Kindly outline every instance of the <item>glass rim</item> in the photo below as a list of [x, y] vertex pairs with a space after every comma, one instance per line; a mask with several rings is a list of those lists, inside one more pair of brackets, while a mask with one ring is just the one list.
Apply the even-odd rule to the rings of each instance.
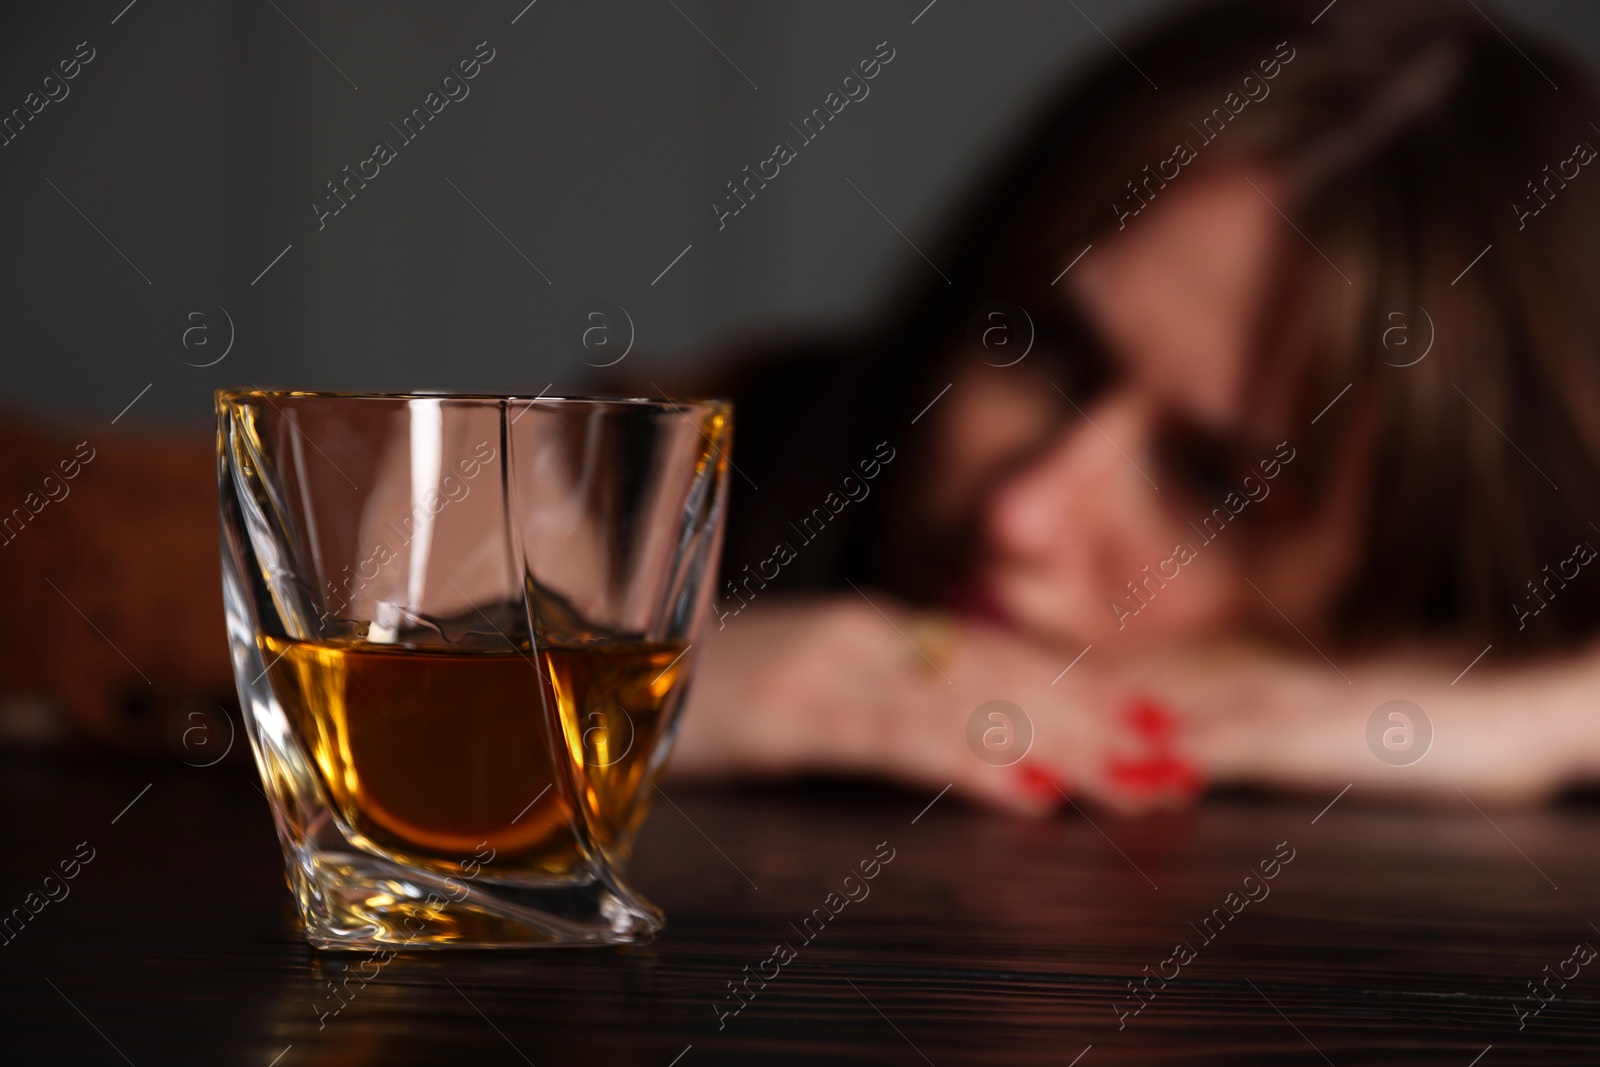
[[219, 388], [214, 391], [215, 400], [220, 403], [253, 399], [372, 400], [406, 401], [413, 400], [447, 400], [495, 403], [506, 402], [579, 402], [661, 407], [671, 405], [709, 407], [732, 407], [732, 398], [719, 396], [687, 396], [683, 397], [576, 394], [568, 395], [431, 391], [401, 392], [367, 392], [279, 389], [246, 387], [242, 388]]

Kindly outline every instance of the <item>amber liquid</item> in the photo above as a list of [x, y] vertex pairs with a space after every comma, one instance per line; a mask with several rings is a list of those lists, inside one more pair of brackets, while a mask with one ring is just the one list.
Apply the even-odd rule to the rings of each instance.
[[650, 645], [551, 647], [540, 650], [570, 758], [583, 767], [581, 797], [597, 839], [618, 858], [626, 858], [634, 835], [647, 810], [661, 747], [681, 697], [689, 659], [683, 646], [662, 643]]
[[316, 765], [329, 801], [355, 833], [402, 862], [448, 865], [493, 851], [492, 869], [561, 875], [583, 862], [585, 846], [575, 825], [620, 857], [645, 813], [658, 747], [677, 705], [686, 672], [680, 646], [668, 644], [599, 644], [538, 650], [455, 650], [411, 649], [359, 642], [317, 643], [262, 637], [263, 650], [275, 692]]

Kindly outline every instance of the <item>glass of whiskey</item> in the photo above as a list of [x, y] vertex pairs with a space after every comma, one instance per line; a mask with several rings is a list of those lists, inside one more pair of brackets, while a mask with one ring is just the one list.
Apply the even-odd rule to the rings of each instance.
[[409, 394], [362, 395], [250, 389], [217, 393], [220, 525], [229, 644], [248, 733], [286, 859], [287, 879], [309, 942], [320, 948], [517, 947], [648, 942], [662, 927], [663, 915], [624, 881], [622, 872], [668, 753], [715, 579], [726, 503], [732, 411], [726, 401]]

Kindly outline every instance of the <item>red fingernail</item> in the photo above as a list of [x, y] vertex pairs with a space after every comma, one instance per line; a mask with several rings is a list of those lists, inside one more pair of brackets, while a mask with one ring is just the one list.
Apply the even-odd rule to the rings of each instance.
[[1169, 745], [1177, 731], [1178, 720], [1176, 715], [1163, 704], [1147, 697], [1139, 699], [1128, 707], [1124, 713], [1125, 720], [1133, 731], [1157, 749], [1164, 749]]
[[1018, 782], [1023, 791], [1039, 799], [1062, 804], [1070, 795], [1070, 788], [1065, 780], [1036, 765], [1022, 764], [1017, 771]]

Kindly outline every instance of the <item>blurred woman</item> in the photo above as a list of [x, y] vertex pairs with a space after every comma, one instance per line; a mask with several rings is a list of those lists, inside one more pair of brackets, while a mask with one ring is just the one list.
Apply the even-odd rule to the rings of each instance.
[[1600, 180], [1589, 177], [1600, 110], [1583, 74], [1564, 55], [1528, 45], [1522, 53], [1473, 7], [1427, 0], [1345, 0], [1311, 25], [1322, 4], [1237, 0], [1195, 6], [1112, 55], [1052, 104], [934, 261], [940, 270], [868, 339], [752, 364], [736, 383], [739, 436], [725, 592], [675, 766], [680, 773], [871, 773], [1038, 812], [1076, 793], [1128, 809], [1188, 799], [1208, 781], [1318, 790], [1533, 799], [1600, 771], [1600, 725], [1588, 709], [1600, 576], [1592, 575], [1600, 469]]

